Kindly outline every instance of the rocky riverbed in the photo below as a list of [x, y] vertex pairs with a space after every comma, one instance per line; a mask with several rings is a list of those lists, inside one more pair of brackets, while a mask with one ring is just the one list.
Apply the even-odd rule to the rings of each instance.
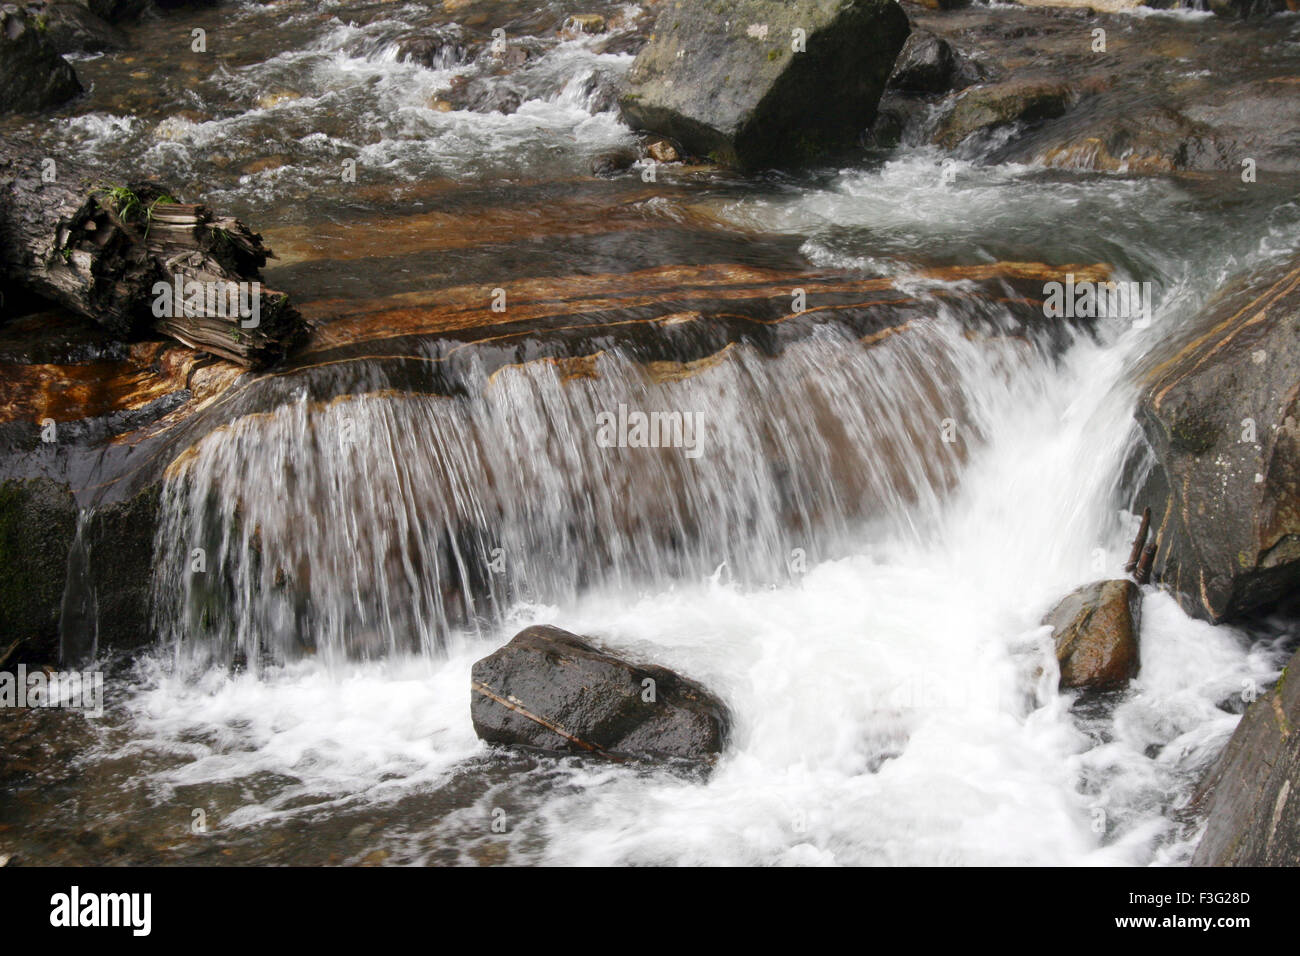
[[[4, 316], [0, 332], [0, 666], [103, 672], [104, 712], [4, 707], [0, 858], [18, 862], [1124, 862], [1293, 863], [1294, 742], [1277, 678], [1297, 638], [1296, 255], [1300, 250], [1300, 19], [1270, 6], [1209, 11], [743, 0], [685, 10], [665, 4], [464, 2], [316, 6], [293, 1], [164, 9], [129, 3], [6, 5], [0, 110]], [[205, 273], [174, 245], [190, 229], [211, 270], [285, 294], [303, 325], [255, 361], [232, 322], [221, 353], [144, 307], [123, 324], [128, 279]], [[635, 412], [677, 416], [678, 439], [628, 440]], [[647, 761], [707, 738], [707, 774]], [[637, 690], [648, 674], [678, 710], [650, 719]], [[220, 236], [253, 236], [275, 258], [227, 257]], [[565, 681], [577, 661], [607, 683], [584, 698]], [[568, 632], [567, 643], [549, 657], [536, 636]], [[1144, 508], [1150, 534], [1129, 554]], [[624, 424], [601, 440], [600, 415]]]

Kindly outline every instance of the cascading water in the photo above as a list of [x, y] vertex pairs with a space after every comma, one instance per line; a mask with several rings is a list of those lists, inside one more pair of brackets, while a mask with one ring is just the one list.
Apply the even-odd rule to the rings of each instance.
[[[1233, 195], [1189, 181], [957, 163], [945, 182], [940, 154], [918, 148], [844, 169], [770, 180], [599, 184], [593, 200], [650, 229], [672, 226], [671, 262], [691, 262], [779, 235], [813, 267], [905, 279], [922, 265], [992, 261], [1109, 262], [1121, 276], [1155, 280], [1161, 305], [1149, 330], [1101, 321], [1067, 345], [974, 333], [959, 299], [937, 297], [924, 320], [871, 345], [824, 330], [771, 358], [741, 345], [696, 369], [647, 367], [612, 348], [580, 367], [539, 361], [466, 375], [453, 395], [419, 394], [381, 378], [339, 395], [308, 394], [218, 428], [171, 465], [164, 490], [153, 589], [159, 648], [115, 688], [98, 741], [86, 750], [78, 799], [105, 818], [132, 817], [146, 844], [172, 846], [141, 809], [201, 808], [237, 859], [280, 862], [889, 863], [1185, 863], [1197, 833], [1181, 814], [1193, 786], [1237, 723], [1243, 688], [1276, 676], [1279, 646], [1191, 620], [1157, 590], [1144, 597], [1141, 672], [1128, 690], [1090, 706], [1059, 692], [1043, 612], [1070, 587], [1119, 573], [1133, 533], [1125, 476], [1143, 453], [1132, 422], [1133, 369], [1228, 277], [1300, 245], [1300, 207], [1262, 182]], [[442, 109], [440, 98], [470, 65], [448, 52], [428, 70], [398, 59], [397, 39], [428, 10], [388, 5], [358, 25], [294, 4], [271, 54], [246, 41], [238, 61], [186, 89], [192, 113], [144, 120], [99, 112], [71, 117], [59, 131], [74, 148], [103, 148], [268, 222], [306, 222], [361, 244], [370, 264], [348, 263], [344, 298], [405, 295], [412, 272], [490, 285], [498, 278], [436, 246], [426, 259], [377, 252], [411, 209], [379, 205], [379, 238], [334, 219], [412, 184], [478, 190], [436, 212], [472, 226], [480, 204], [548, 202], [586, 176], [593, 156], [631, 140], [592, 82], [627, 69], [627, 54], [596, 52], [593, 39], [537, 41], [523, 73], [483, 78], [519, 95], [514, 113]], [[737, 718], [730, 746], [707, 781], [630, 767], [489, 753], [469, 722], [469, 666], [530, 623], [552, 623], [688, 674], [722, 696]], [[620, 407], [698, 415], [698, 456], [683, 448], [602, 447], [597, 417]], [[553, 276], [556, 259], [590, 247], [539, 232], [534, 248], [503, 264]], [[337, 262], [312, 267], [306, 240], [285, 268], [304, 286], [336, 282]], [[633, 235], [599, 263], [660, 248]], [[510, 177], [555, 188], [492, 191]], [[360, 160], [361, 183], [340, 179], [344, 159]], [[511, 820], [504, 835], [488, 827], [498, 809]], [[531, 207], [514, 221], [529, 240]]]
[[[447, 630], [481, 620], [494, 624], [514, 601], [568, 602], [589, 586], [660, 587], [726, 567], [730, 577], [750, 584], [789, 580], [789, 567], [843, 552], [856, 530], [869, 525], [876, 534], [914, 535], [933, 525], [943, 490], [954, 481], [962, 450], [986, 427], [982, 380], [1008, 376], [1029, 350], [1021, 340], [968, 341], [955, 320], [936, 318], [933, 325], [869, 347], [828, 334], [797, 345], [776, 361], [740, 346], [727, 349], [710, 369], [664, 380], [616, 355], [599, 355], [592, 376], [568, 379], [550, 362], [475, 375], [466, 399], [377, 393], [314, 406], [305, 399], [214, 433], [172, 471], [165, 493], [154, 590], [161, 634], [176, 647], [236, 649], [250, 659], [267, 650], [282, 659], [301, 646], [334, 658], [406, 651], [436, 653]], [[619, 447], [616, 419], [622, 414], [672, 413], [679, 447]], [[601, 413], [614, 423], [602, 447]]]
[[[173, 648], [288, 651], [309, 642], [327, 658], [236, 676], [168, 667], [154, 673], [134, 706], [139, 730], [164, 740], [218, 726], [238, 740], [204, 743], [183, 770], [161, 777], [169, 787], [244, 778], [241, 750], [299, 783], [233, 815], [241, 824], [268, 824], [311, 807], [407, 806], [423, 788], [440, 789], [478, 750], [465, 721], [467, 665], [527, 622], [553, 622], [684, 670], [715, 688], [738, 714], [733, 747], [707, 783], [561, 760], [516, 777], [485, 774], [485, 791], [440, 815], [437, 826], [386, 844], [406, 860], [505, 852], [512, 862], [1014, 863], [1183, 861], [1192, 842], [1177, 809], [1237, 720], [1232, 708], [1246, 683], [1271, 677], [1277, 649], [1187, 619], [1166, 595], [1147, 595], [1142, 674], [1118, 701], [1078, 714], [1056, 689], [1050, 639], [1037, 620], [1056, 597], [1077, 583], [1119, 573], [1130, 535], [1119, 478], [1135, 450], [1127, 370], [1154, 334], [1113, 324], [1075, 342], [1062, 361], [1017, 341], [974, 341], [939, 315], [920, 335], [875, 348], [833, 339], [807, 341], [774, 360], [736, 351], [712, 370], [661, 384], [614, 356], [601, 359], [598, 378], [565, 380], [549, 365], [504, 370], [457, 399], [374, 395], [315, 408], [301, 402], [211, 436], [170, 478], [157, 586]], [[704, 412], [704, 453], [596, 446], [595, 414], [618, 403]], [[195, 623], [195, 577], [182, 574], [193, 541], [211, 542], [211, 567], [232, 570], [228, 617]], [[313, 605], [305, 623], [275, 593], [278, 571], [310, 579]], [[477, 632], [466, 632], [441, 590], [450, 579], [458, 593], [483, 593]], [[508, 555], [509, 589], [467, 571], [497, 549]], [[483, 835], [482, 820], [503, 805], [521, 822], [505, 843]], [[970, 429], [962, 454], [939, 438], [946, 417]], [[1169, 297], [1175, 314], [1196, 291]], [[347, 662], [383, 650], [386, 661]]]

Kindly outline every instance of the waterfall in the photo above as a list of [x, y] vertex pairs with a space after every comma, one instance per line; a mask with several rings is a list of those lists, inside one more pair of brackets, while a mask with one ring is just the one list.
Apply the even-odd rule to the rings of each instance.
[[[869, 345], [825, 332], [772, 359], [739, 344], [691, 367], [644, 365], [607, 351], [574, 368], [545, 360], [504, 368], [490, 376], [473, 369], [463, 395], [447, 397], [374, 390], [321, 403], [303, 399], [215, 431], [172, 468], [164, 490], [154, 589], [159, 633], [179, 654], [199, 660], [290, 660], [304, 650], [333, 659], [412, 652], [436, 655], [449, 629], [495, 623], [517, 601], [567, 602], [594, 585], [654, 589], [724, 568], [728, 578], [751, 585], [788, 581], [794, 569], [847, 551], [856, 535], [920, 537], [933, 533], [944, 493], [954, 482], [968, 450], [988, 428], [987, 380], [1001, 380], [1033, 350], [1018, 339], [968, 339], [954, 316], [936, 318]], [[641, 447], [626, 422], [641, 413], [651, 422], [644, 442], [660, 444], [656, 423], [669, 426], [664, 447]], [[602, 440], [602, 414], [611, 428]]]

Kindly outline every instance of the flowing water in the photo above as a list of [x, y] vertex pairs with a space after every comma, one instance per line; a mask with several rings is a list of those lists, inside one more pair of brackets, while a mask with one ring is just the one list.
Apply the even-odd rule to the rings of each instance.
[[[926, 322], [873, 345], [827, 327], [772, 356], [741, 343], [690, 375], [661, 373], [611, 347], [581, 376], [549, 361], [469, 368], [454, 394], [388, 380], [382, 366], [332, 396], [304, 389], [207, 435], [168, 471], [154, 580], [158, 650], [111, 679], [105, 716], [86, 725], [49, 713], [49, 736], [71, 754], [12, 803], [1, 836], [35, 859], [324, 863], [1179, 864], [1198, 837], [1190, 791], [1236, 726], [1244, 692], [1277, 676], [1288, 635], [1199, 624], [1153, 588], [1144, 597], [1141, 672], [1128, 690], [1088, 703], [1059, 690], [1044, 613], [1068, 588], [1121, 573], [1136, 523], [1126, 506], [1144, 453], [1132, 420], [1135, 371], [1152, 345], [1181, 326], [1229, 275], [1281, 258], [1300, 244], [1300, 206], [1285, 182], [1242, 185], [961, 163], [946, 181], [942, 155], [922, 148], [795, 175], [740, 182], [718, 172], [684, 176], [649, 198], [635, 173], [584, 199], [660, 232], [620, 231], [596, 249], [581, 231], [527, 241], [547, 216], [514, 212], [520, 243], [456, 251], [477, 204], [563, 203], [593, 155], [632, 140], [599, 92], [632, 58], [599, 49], [609, 38], [557, 38], [564, 10], [530, 6], [502, 22], [537, 46], [525, 69], [502, 77], [522, 104], [512, 114], [443, 108], [438, 95], [480, 62], [450, 54], [430, 68], [398, 61], [395, 40], [431, 18], [424, 6], [339, 7], [278, 4], [276, 49], [266, 49], [266, 11], [239, 7], [208, 39], [228, 52], [215, 68], [162, 50], [164, 28], [137, 56], [172, 64], [174, 80], [145, 87], [119, 63], [87, 61], [99, 97], [50, 133], [195, 187], [256, 223], [275, 223], [296, 253], [270, 275], [301, 298], [379, 300], [471, 276], [494, 259], [520, 269], [599, 273], [596, 263], [778, 255], [786, 266], [896, 277], [924, 300], [934, 288], [910, 278], [922, 264], [995, 261], [1110, 262], [1120, 275], [1155, 283], [1157, 308], [1149, 328], [1112, 318], [1060, 337], [971, 335], [970, 304], [934, 296]], [[531, 623], [551, 623], [692, 676], [721, 695], [736, 716], [732, 742], [707, 780], [649, 768], [495, 753], [476, 740], [469, 719], [469, 666]], [[696, 448], [606, 448], [596, 440], [598, 414], [622, 406], [697, 415]], [[422, 243], [398, 238], [411, 203], [461, 222]], [[349, 270], [320, 235], [352, 236], [372, 264]], [[374, 173], [359, 186], [336, 175], [347, 158]], [[595, 4], [614, 23], [635, 21], [637, 7]], [[495, 24], [470, 5], [461, 24], [485, 32]], [[165, 37], [188, 36], [187, 20], [167, 20]], [[197, 548], [207, 573], [190, 573]]]

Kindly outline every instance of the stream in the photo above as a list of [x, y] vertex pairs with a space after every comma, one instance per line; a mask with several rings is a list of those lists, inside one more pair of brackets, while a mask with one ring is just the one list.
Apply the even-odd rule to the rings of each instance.
[[[895, 280], [928, 306], [925, 321], [872, 345], [829, 322], [774, 354], [740, 341], [686, 374], [669, 374], [611, 340], [575, 375], [559, 361], [463, 362], [454, 385], [354, 348], [347, 374], [303, 368], [258, 409], [206, 433], [166, 471], [153, 581], [155, 649], [129, 664], [111, 662], [101, 718], [47, 710], [26, 717], [41, 743], [0, 804], [0, 849], [29, 862], [274, 864], [1182, 865], [1200, 834], [1189, 796], [1236, 726], [1250, 689], [1277, 678], [1293, 635], [1264, 621], [1253, 632], [1191, 620], [1166, 593], [1144, 589], [1141, 672], [1126, 690], [1087, 699], [1059, 689], [1045, 612], [1070, 588], [1122, 573], [1138, 520], [1129, 510], [1135, 474], [1149, 464], [1132, 412], [1143, 358], [1237, 272], [1284, 260], [1300, 243], [1300, 206], [1292, 182], [1085, 172], [950, 157], [929, 146], [863, 154], [798, 172], [746, 177], [702, 166], [592, 177], [593, 158], [636, 145], [610, 93], [633, 59], [619, 41], [647, 12], [634, 4], [591, 2], [611, 28], [598, 36], [564, 33], [568, 4], [304, 2], [185, 11], [133, 29], [131, 52], [76, 61], [90, 94], [41, 130], [51, 149], [74, 149], [124, 176], [153, 175], [255, 224], [279, 255], [265, 274], [325, 330], [476, 287], [561, 276], [596, 284], [690, 263]], [[510, 753], [479, 742], [469, 721], [471, 664], [536, 623], [549, 623], [690, 676], [721, 696], [736, 717], [730, 746], [707, 777], [647, 766]], [[939, 293], [965, 287], [924, 270], [996, 262], [1109, 263], [1118, 277], [1152, 283], [1155, 307], [1149, 325], [1115, 317], [1006, 335], [970, 331], [999, 307]], [[696, 415], [699, 451], [600, 446], [596, 416], [623, 406]], [[399, 58], [402, 37], [434, 28], [451, 38], [430, 65]], [[498, 26], [527, 59], [497, 74], [483, 57]], [[403, 329], [402, 355], [438, 359], [442, 332]], [[1152, 30], [1176, 40], [1200, 21], [1187, 15], [1153, 18]], [[195, 547], [216, 575], [187, 573]], [[193, 29], [206, 30], [207, 54], [191, 51]]]

